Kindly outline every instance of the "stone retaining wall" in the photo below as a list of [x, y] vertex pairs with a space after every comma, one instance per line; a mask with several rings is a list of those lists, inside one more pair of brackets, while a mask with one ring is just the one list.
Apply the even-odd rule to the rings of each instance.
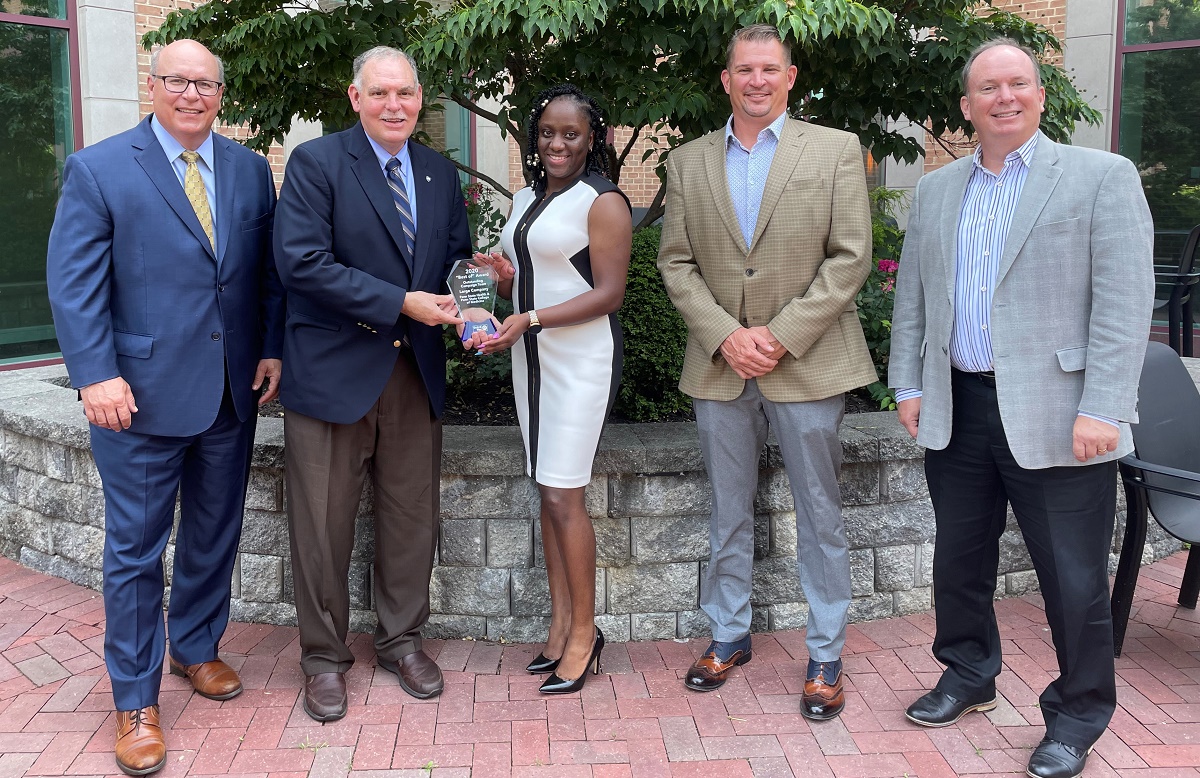
[[[611, 641], [707, 636], [710, 626], [698, 606], [700, 578], [708, 559], [707, 518], [711, 493], [692, 424], [608, 425], [585, 497], [597, 534], [597, 622]], [[545, 638], [549, 601], [537, 519], [536, 486], [524, 475], [520, 436], [515, 428], [446, 427], [441, 494], [441, 536], [431, 588], [430, 636], [533, 642]], [[0, 552], [25, 566], [100, 589], [104, 511], [100, 480], [90, 454], [86, 419], [61, 366], [0, 373]], [[845, 455], [841, 484], [853, 575], [852, 621], [924, 611], [930, 607], [934, 520], [923, 475], [922, 453], [889, 412], [848, 415], [841, 432]], [[239, 558], [234, 572], [232, 618], [278, 624], [295, 624], [284, 491], [282, 419], [259, 422]], [[804, 627], [808, 611], [796, 576], [794, 512], [778, 448], [771, 443], [763, 456], [756, 508], [753, 630]], [[369, 485], [364, 493], [350, 575], [352, 630], [371, 631], [372, 500]], [[998, 597], [1036, 590], [1036, 579], [1014, 521], [1002, 536]], [[1169, 554], [1181, 546], [1151, 521], [1145, 562]], [[1121, 537], [1122, 510], [1109, 564], [1114, 571]], [[173, 546], [166, 553], [168, 578]]]

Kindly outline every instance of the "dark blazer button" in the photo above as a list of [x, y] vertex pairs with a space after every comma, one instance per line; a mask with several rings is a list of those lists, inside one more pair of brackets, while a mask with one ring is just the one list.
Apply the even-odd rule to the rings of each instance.
[[748, 268], [745, 270], [745, 274], [748, 278], [749, 277], [754, 275], [755, 271], [753, 268]]
[[211, 335], [211, 339], [214, 341], [219, 341], [221, 337], [220, 333], [214, 331]]

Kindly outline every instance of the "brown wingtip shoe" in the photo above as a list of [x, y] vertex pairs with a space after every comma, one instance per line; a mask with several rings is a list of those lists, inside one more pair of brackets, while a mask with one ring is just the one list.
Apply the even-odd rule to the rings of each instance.
[[804, 688], [800, 713], [806, 718], [819, 721], [835, 718], [841, 713], [845, 706], [845, 698], [843, 687], [842, 662], [840, 660], [833, 662], [816, 663], [811, 661]]
[[116, 723], [115, 759], [119, 768], [128, 775], [140, 776], [155, 772], [164, 766], [166, 752], [165, 743], [159, 721], [159, 706], [155, 704], [141, 709], [117, 712]]
[[202, 696], [214, 700], [221, 701], [230, 699], [240, 694], [243, 688], [237, 672], [219, 658], [208, 662], [184, 666], [170, 656], [169, 665], [171, 674], [189, 679], [195, 691]]
[[746, 664], [752, 657], [750, 634], [734, 642], [712, 641], [702, 656], [691, 665], [684, 679], [685, 686], [698, 691], [711, 691], [721, 687], [726, 681], [729, 673], [734, 667]]

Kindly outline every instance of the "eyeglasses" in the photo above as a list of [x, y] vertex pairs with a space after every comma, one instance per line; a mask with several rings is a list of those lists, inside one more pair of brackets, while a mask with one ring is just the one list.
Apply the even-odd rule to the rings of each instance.
[[152, 75], [153, 78], [160, 79], [168, 92], [179, 94], [186, 92], [190, 84], [194, 85], [198, 94], [207, 97], [215, 96], [223, 86], [222, 82], [210, 80], [195, 80], [177, 76], [166, 76]]

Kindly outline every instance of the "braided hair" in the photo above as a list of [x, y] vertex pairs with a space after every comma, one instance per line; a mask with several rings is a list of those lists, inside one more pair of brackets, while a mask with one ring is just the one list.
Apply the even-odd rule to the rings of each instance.
[[584, 174], [596, 173], [611, 180], [607, 141], [607, 130], [598, 103], [572, 84], [565, 83], [548, 88], [537, 95], [528, 123], [527, 153], [523, 161], [526, 169], [532, 176], [534, 189], [544, 190], [546, 186], [546, 172], [538, 152], [539, 130], [540, 120], [545, 109], [555, 99], [566, 98], [583, 110], [588, 118], [593, 138], [591, 146], [588, 151]]

